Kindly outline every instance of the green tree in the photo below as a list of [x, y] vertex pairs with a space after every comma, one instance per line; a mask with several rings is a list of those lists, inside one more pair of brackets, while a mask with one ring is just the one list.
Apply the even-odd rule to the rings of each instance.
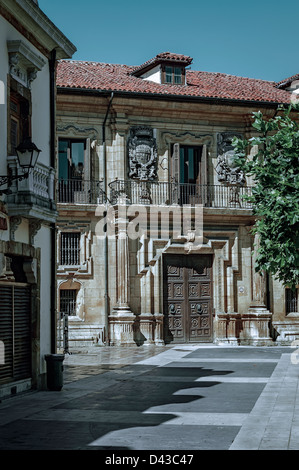
[[[293, 104], [286, 108], [280, 106], [272, 118], [266, 120], [260, 111], [253, 113], [253, 126], [257, 135], [248, 140], [234, 139], [234, 144], [238, 163], [245, 173], [253, 177], [254, 183], [252, 194], [248, 199], [252, 203], [253, 211], [256, 216], [256, 222], [252, 232], [259, 234], [260, 244], [255, 267], [256, 271], [265, 271], [277, 277], [284, 285], [294, 289], [299, 282], [299, 128], [296, 120], [299, 109], [298, 105]], [[253, 147], [258, 151], [248, 158], [248, 151]]]

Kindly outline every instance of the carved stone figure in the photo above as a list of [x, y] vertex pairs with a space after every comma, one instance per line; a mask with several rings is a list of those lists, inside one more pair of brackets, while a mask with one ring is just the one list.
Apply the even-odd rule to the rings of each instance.
[[135, 179], [142, 181], [149, 181], [155, 179], [157, 176], [157, 155], [156, 140], [153, 135], [153, 131], [151, 128], [144, 126], [131, 128], [128, 143], [129, 171], [129, 177]]
[[218, 175], [218, 181], [233, 185], [243, 185], [245, 182], [245, 176], [243, 172], [237, 164], [235, 154], [234, 148], [232, 145], [232, 139], [235, 137], [242, 137], [240, 134], [225, 133], [221, 134], [218, 134], [218, 159], [216, 167], [216, 171]]

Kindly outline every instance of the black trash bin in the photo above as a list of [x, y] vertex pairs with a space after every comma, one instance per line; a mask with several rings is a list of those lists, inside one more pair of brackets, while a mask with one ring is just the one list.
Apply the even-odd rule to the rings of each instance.
[[65, 356], [62, 354], [49, 354], [44, 356], [47, 364], [47, 386], [49, 390], [60, 391], [63, 386], [63, 361]]

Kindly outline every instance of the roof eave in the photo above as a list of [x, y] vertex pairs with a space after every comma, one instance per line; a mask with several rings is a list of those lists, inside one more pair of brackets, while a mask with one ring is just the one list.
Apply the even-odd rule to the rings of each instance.
[[280, 105], [288, 105], [291, 103], [279, 101], [275, 102], [269, 101], [245, 100], [228, 98], [196, 96], [188, 95], [180, 95], [152, 93], [135, 92], [115, 90], [108, 90], [89, 88], [85, 88], [63, 87], [57, 86], [57, 92], [60, 94], [66, 93], [67, 94], [79, 94], [109, 96], [114, 92], [114, 96], [124, 97], [131, 96], [146, 99], [152, 99], [172, 101], [201, 102], [216, 105], [222, 104], [229, 105], [252, 107], [265, 107], [276, 108]]
[[45, 49], [49, 50], [56, 49], [57, 55], [57, 59], [67, 58], [71, 58], [77, 49], [72, 43], [61, 31], [47, 16], [33, 0], [1, 0], [1, 5], [11, 14], [17, 19], [19, 23], [34, 35], [36, 39]]

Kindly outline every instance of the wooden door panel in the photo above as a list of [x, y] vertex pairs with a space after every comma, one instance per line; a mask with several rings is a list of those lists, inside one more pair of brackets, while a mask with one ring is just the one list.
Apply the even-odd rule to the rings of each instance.
[[165, 327], [164, 334], [166, 342], [173, 341], [183, 342], [208, 341], [212, 340], [212, 297], [211, 293], [212, 289], [211, 281], [212, 267], [212, 260], [210, 255], [196, 255], [191, 257], [182, 255], [175, 256], [170, 255], [165, 257], [164, 268], [164, 325]]
[[168, 332], [171, 333], [172, 340], [177, 340], [175, 341], [183, 340], [184, 336], [183, 318], [184, 302], [184, 272], [183, 267], [177, 266], [173, 261], [168, 264], [166, 268], [167, 290], [166, 314], [168, 322], [167, 329]]

